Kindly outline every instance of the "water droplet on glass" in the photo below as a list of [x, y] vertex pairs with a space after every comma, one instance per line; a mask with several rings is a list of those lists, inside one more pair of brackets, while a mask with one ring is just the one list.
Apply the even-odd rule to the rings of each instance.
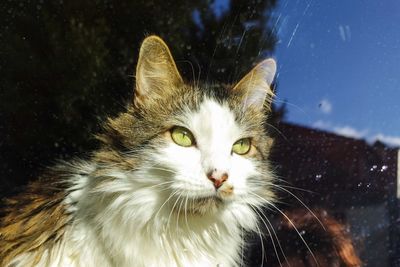
[[373, 165], [370, 169], [370, 171], [373, 171], [377, 169], [377, 165]]

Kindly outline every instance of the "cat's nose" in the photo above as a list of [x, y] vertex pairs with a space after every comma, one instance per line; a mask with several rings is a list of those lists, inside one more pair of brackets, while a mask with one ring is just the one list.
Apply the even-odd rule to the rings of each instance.
[[212, 182], [213, 182], [215, 188], [217, 189], [222, 186], [222, 185], [228, 178], [228, 174], [225, 172], [220, 172], [216, 170], [212, 170], [214, 171], [210, 171], [207, 175], [208, 179]]

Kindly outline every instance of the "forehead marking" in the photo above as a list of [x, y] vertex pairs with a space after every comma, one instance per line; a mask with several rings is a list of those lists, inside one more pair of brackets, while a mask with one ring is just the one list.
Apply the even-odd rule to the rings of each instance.
[[235, 117], [233, 112], [229, 108], [226, 104], [221, 104], [215, 101], [210, 99], [206, 99], [200, 106], [197, 112], [191, 114], [190, 125], [193, 131], [198, 131], [205, 137], [212, 139], [216, 137], [233, 138], [235, 134], [237, 134], [239, 129], [237, 124], [235, 121]]
[[190, 129], [196, 137], [198, 148], [201, 152], [204, 164], [208, 167], [219, 167], [228, 168], [226, 159], [231, 153], [232, 145], [240, 136], [240, 129], [235, 120], [234, 113], [229, 108], [227, 104], [221, 104], [211, 99], [205, 99], [197, 111], [189, 115], [188, 122]]

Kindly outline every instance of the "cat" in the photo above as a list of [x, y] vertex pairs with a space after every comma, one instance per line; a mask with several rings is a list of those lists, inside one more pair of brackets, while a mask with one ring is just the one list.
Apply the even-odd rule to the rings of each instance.
[[133, 99], [124, 112], [104, 123], [104, 131], [96, 136], [101, 146], [87, 160], [80, 159], [60, 164], [52, 168], [36, 182], [29, 184], [23, 194], [6, 199], [0, 214], [0, 266], [86, 266], [140, 266], [190, 266], [194, 267], [217, 266], [238, 266], [243, 264], [244, 234], [250, 231], [259, 231], [258, 220], [263, 206], [273, 203], [275, 196], [272, 188], [274, 176], [267, 158], [273, 143], [264, 126], [269, 113], [273, 94], [271, 87], [277, 66], [273, 59], [266, 59], [257, 65], [235, 85], [189, 85], [183, 81], [168, 47], [162, 39], [156, 36], [148, 36], [141, 45], [136, 71], [136, 85]]

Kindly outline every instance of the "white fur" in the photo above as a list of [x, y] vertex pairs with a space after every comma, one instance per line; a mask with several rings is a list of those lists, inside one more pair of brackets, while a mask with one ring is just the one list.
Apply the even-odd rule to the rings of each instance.
[[[254, 162], [250, 159], [231, 153], [233, 143], [242, 137], [244, 131], [235, 121], [234, 116], [227, 106], [219, 104], [212, 100], [205, 100], [197, 112], [188, 113], [182, 120], [188, 123], [184, 126], [191, 130], [196, 139], [197, 147], [181, 147], [171, 141], [168, 145], [157, 149], [157, 153], [144, 155], [145, 163], [139, 170], [124, 171], [114, 167], [108, 167], [106, 175], [99, 177], [94, 173], [99, 166], [84, 164], [76, 167], [80, 174], [70, 178], [75, 183], [66, 202], [75, 219], [58, 247], [47, 253], [53, 255], [49, 263], [43, 258], [38, 266], [118, 266], [159, 267], [190, 266], [194, 267], [221, 266], [240, 266], [243, 231], [256, 230], [258, 218], [248, 203], [258, 207], [266, 203], [248, 192], [258, 192], [246, 182], [249, 177], [258, 175]], [[185, 210], [189, 198], [204, 197], [217, 196], [223, 199], [223, 205], [216, 210], [203, 215], [172, 212], [173, 209]], [[229, 173], [228, 184], [234, 187], [233, 195], [225, 197], [216, 191], [211, 181], [207, 179], [206, 172], [213, 168]], [[25, 266], [32, 255], [24, 254], [17, 259], [21, 262], [16, 266]]]

